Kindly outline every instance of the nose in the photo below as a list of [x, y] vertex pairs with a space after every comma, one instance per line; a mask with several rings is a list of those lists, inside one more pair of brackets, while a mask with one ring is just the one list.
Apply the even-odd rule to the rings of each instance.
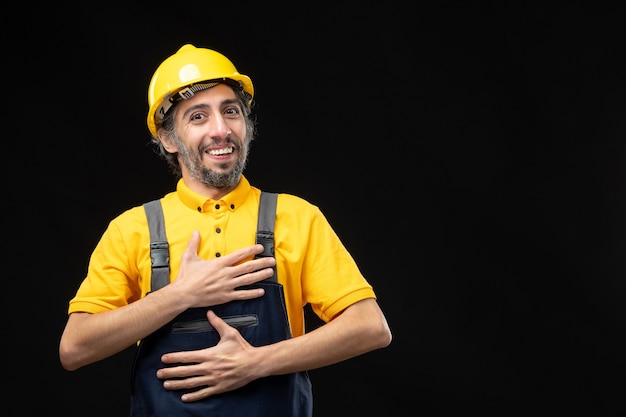
[[225, 120], [221, 114], [216, 114], [212, 116], [209, 128], [209, 133], [211, 137], [220, 138], [225, 138], [232, 134], [232, 130], [228, 126]]

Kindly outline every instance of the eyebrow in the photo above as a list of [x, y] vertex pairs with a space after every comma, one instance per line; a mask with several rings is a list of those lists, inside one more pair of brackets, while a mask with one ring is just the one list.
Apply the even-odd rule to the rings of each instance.
[[[211, 107], [211, 106], [205, 103], [199, 103], [197, 104], [192, 106], [187, 109], [182, 113], [182, 117], [185, 117], [190, 113], [199, 109], [203, 109]], [[239, 106], [240, 105], [240, 101], [238, 99], [234, 98], [232, 99], [227, 99], [223, 100], [220, 104], [220, 107], [236, 104]]]

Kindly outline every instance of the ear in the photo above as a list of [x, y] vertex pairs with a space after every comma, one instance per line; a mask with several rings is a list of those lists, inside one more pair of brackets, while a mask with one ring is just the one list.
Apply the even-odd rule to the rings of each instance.
[[170, 139], [168, 135], [164, 133], [163, 129], [159, 129], [158, 134], [159, 139], [165, 150], [166, 150], [170, 153], [177, 153], [178, 149], [176, 147]]

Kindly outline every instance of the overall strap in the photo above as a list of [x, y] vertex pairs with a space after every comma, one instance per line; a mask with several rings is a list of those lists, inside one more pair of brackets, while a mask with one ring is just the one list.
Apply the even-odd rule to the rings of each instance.
[[[151, 291], [155, 291], [170, 283], [169, 273], [170, 271], [169, 264], [169, 246], [166, 236], [162, 208], [159, 200], [153, 200], [143, 204], [147, 217], [151, 243], [150, 248], [152, 268], [151, 285]], [[276, 213], [277, 197], [277, 193], [261, 192], [256, 237], [256, 243], [261, 243], [264, 247], [264, 251], [256, 256], [256, 258], [263, 257], [274, 256], [274, 226]], [[274, 275], [267, 280], [277, 282], [276, 266], [274, 269]]]
[[155, 291], [170, 283], [169, 252], [169, 245], [166, 236], [162, 208], [159, 200], [154, 200], [143, 204], [146, 214], [151, 238], [150, 248], [152, 268], [151, 285], [151, 291]]
[[[276, 214], [277, 197], [277, 193], [261, 192], [260, 199], [258, 219], [256, 238], [256, 243], [264, 245], [264, 251], [256, 256], [256, 258], [265, 257], [274, 257], [274, 226]], [[267, 279], [269, 281], [277, 282], [277, 276], [276, 267], [274, 266], [274, 273], [272, 277]]]

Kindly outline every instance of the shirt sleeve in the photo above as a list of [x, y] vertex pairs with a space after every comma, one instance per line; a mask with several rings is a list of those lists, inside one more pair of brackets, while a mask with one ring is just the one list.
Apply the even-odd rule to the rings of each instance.
[[294, 333], [297, 334], [302, 330], [296, 317], [298, 311], [302, 310], [303, 305], [309, 304], [315, 313], [324, 321], [330, 321], [350, 305], [367, 298], [375, 298], [374, 290], [362, 274], [356, 262], [343, 244], [325, 216], [318, 207], [293, 196], [285, 196], [279, 202], [277, 226], [277, 248], [284, 263], [280, 265], [282, 270], [286, 273], [287, 280], [285, 284]]
[[[91, 255], [88, 266], [87, 275], [79, 287], [75, 296], [69, 303], [68, 313], [79, 312], [97, 313], [124, 306], [139, 299], [141, 295], [141, 287], [139, 270], [137, 264], [137, 252], [142, 247], [141, 240], [145, 238], [138, 227], [142, 221], [136, 214], [140, 214], [137, 209], [127, 212], [110, 222]], [[146, 228], [146, 221], [143, 221], [143, 228]]]

